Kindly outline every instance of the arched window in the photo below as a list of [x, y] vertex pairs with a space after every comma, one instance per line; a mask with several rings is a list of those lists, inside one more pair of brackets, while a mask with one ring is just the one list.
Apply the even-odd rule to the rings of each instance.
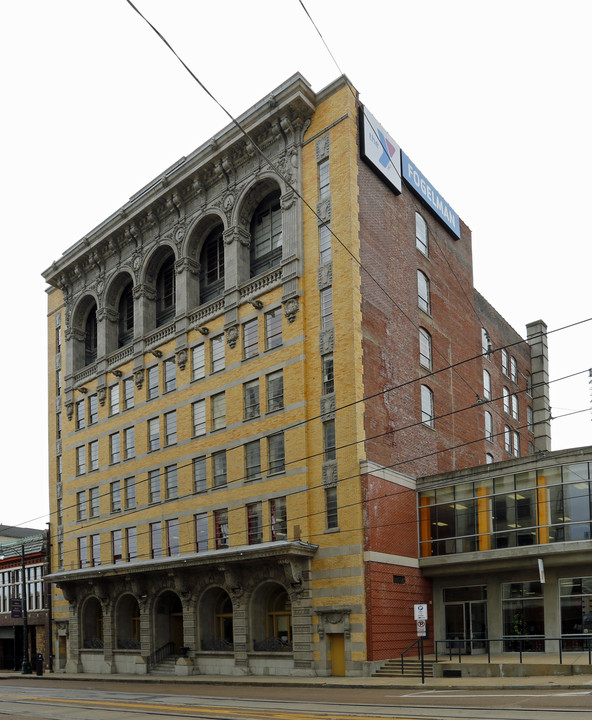
[[134, 324], [134, 312], [133, 289], [133, 283], [130, 281], [124, 288], [121, 294], [118, 306], [118, 347], [123, 347], [131, 342], [133, 338]]
[[215, 630], [215, 637], [221, 642], [224, 647], [233, 647], [233, 614], [232, 601], [230, 597], [225, 591], [221, 591], [216, 603], [214, 620]]
[[433, 392], [428, 386], [422, 385], [421, 388], [421, 422], [425, 425], [432, 428], [434, 427], [434, 409]]
[[156, 278], [156, 327], [160, 326], [168, 322], [174, 318], [176, 297], [175, 281], [174, 258], [172, 252], [164, 261], [161, 265]]
[[117, 627], [117, 647], [124, 649], [136, 649], [140, 647], [140, 612], [138, 602], [134, 596], [130, 595], [126, 595], [118, 602], [116, 619]]
[[277, 190], [266, 197], [255, 210], [251, 223], [251, 278], [275, 266], [280, 264], [282, 255], [282, 219], [280, 199], [280, 191]]
[[489, 411], [485, 411], [484, 417], [485, 421], [485, 439], [493, 442], [493, 421], [491, 413]]
[[419, 328], [419, 361], [422, 366], [429, 370], [432, 370], [432, 339], [430, 333], [423, 328]]
[[428, 230], [426, 220], [417, 212], [415, 213], [416, 225], [416, 246], [424, 255], [428, 256], [428, 251], [429, 247], [428, 242]]
[[93, 303], [88, 312], [85, 323], [84, 356], [84, 364], [89, 365], [96, 361], [97, 357], [97, 318], [96, 314], [97, 310], [96, 303]]
[[200, 304], [207, 302], [223, 294], [224, 290], [224, 252], [223, 231], [222, 227], [218, 227], [209, 233], [203, 245], [200, 255]]
[[251, 631], [253, 639], [253, 647], [254, 651], [279, 652], [290, 652], [292, 648], [292, 607], [290, 598], [285, 588], [276, 582], [268, 582], [258, 588], [252, 598], [251, 611]]
[[228, 593], [219, 587], [212, 587], [204, 593], [200, 605], [199, 622], [202, 650], [211, 651], [227, 651], [233, 649], [233, 610], [232, 601]]
[[431, 311], [430, 292], [430, 285], [429, 280], [425, 274], [419, 269], [417, 274], [418, 288], [418, 304], [421, 309], [429, 315]]
[[97, 597], [90, 597], [84, 604], [82, 611], [82, 632], [83, 648], [89, 648], [100, 649], [104, 647], [103, 638], [103, 614], [101, 604]]

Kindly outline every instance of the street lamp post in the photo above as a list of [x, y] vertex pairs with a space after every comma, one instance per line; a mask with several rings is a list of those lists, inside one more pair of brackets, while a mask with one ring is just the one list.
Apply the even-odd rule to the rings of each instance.
[[25, 554], [25, 546], [23, 542], [21, 546], [22, 574], [22, 601], [23, 623], [23, 656], [21, 674], [31, 674], [32, 672], [31, 666], [29, 661], [28, 644], [28, 612], [26, 588], [26, 577]]

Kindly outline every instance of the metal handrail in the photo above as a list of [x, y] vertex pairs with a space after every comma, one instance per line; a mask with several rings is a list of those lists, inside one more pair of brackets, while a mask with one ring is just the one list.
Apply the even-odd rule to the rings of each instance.
[[401, 654], [401, 672], [403, 676], [404, 674], [404, 655], [412, 648], [416, 645], [418, 645], [418, 659], [421, 659], [420, 650], [420, 639], [422, 638], [417, 638], [414, 642], [405, 649]]
[[155, 667], [162, 662], [171, 655], [174, 649], [174, 642], [170, 641], [164, 645], [153, 652], [148, 658], [147, 665], [148, 663], [148, 671]]
[[[563, 664], [564, 643], [575, 640], [584, 642], [584, 649], [587, 648], [588, 656], [588, 664], [592, 666], [592, 635], [588, 634], [572, 635], [568, 637], [549, 637], [533, 635], [509, 636], [498, 638], [477, 638], [473, 639], [455, 638], [450, 638], [434, 641], [435, 661], [438, 662], [438, 646], [442, 643], [448, 643], [448, 653], [449, 659], [451, 662], [453, 647], [458, 650], [458, 663], [462, 662], [461, 647], [466, 644], [472, 648], [475, 643], [485, 643], [487, 649], [488, 663], [491, 663], [491, 642], [498, 642], [502, 643], [510, 641], [519, 643], [519, 649], [520, 665], [523, 661], [524, 647], [524, 643], [530, 641], [542, 641], [544, 646], [546, 642], [559, 642], [559, 663]], [[414, 645], [410, 645], [409, 649]]]

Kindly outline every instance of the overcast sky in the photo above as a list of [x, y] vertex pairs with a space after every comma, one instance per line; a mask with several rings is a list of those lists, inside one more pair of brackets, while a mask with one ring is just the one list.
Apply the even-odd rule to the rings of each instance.
[[[591, 280], [590, 169], [592, 165], [592, 115], [590, 97], [592, 3], [587, 0], [399, 1], [306, 0], [305, 4], [342, 70], [358, 89], [363, 102], [473, 231], [474, 285], [523, 336], [526, 323], [542, 318], [551, 331], [592, 317]], [[32, 0], [21, 2], [0, 2], [2, 81], [1, 175], [3, 210], [4, 281], [1, 286], [6, 346], [0, 358], [4, 380], [3, 465], [0, 523], [43, 527], [47, 518], [46, 294], [41, 272], [155, 176], [228, 124], [228, 119], [124, 0]], [[241, 113], [299, 70], [317, 92], [341, 74], [297, 0], [166, 0], [137, 0], [137, 6], [160, 30], [201, 80], [232, 115]], [[592, 367], [592, 322], [549, 335], [551, 380]], [[589, 379], [586, 373], [550, 386], [554, 417], [591, 407]], [[553, 420], [553, 450], [592, 443], [590, 411]]]

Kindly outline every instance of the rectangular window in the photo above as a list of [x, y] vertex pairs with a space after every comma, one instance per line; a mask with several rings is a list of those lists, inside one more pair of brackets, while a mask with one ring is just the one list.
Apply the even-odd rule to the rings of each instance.
[[193, 403], [192, 407], [193, 421], [193, 435], [197, 437], [206, 434], [206, 415], [205, 400], [200, 400]]
[[121, 483], [119, 480], [111, 483], [110, 486], [111, 512], [121, 512]]
[[483, 372], [483, 391], [485, 400], [492, 400], [491, 385], [491, 376], [488, 371], [484, 369]]
[[96, 394], [89, 396], [89, 426], [98, 422], [98, 399]]
[[326, 519], [326, 523], [327, 529], [333, 529], [338, 528], [338, 516], [337, 493], [337, 487], [330, 487], [325, 489]]
[[227, 484], [227, 470], [226, 451], [223, 450], [212, 454], [213, 468], [213, 487], [216, 488], [224, 486]]
[[507, 376], [509, 375], [509, 358], [507, 350], [503, 349], [501, 351], [501, 365], [502, 373]]
[[489, 411], [485, 411], [484, 418], [485, 416], [485, 439], [489, 441], [493, 441], [493, 422], [491, 413]]
[[256, 318], [243, 324], [243, 357], [246, 359], [256, 356], [258, 353], [258, 319]]
[[273, 499], [269, 501], [270, 515], [271, 541], [276, 541], [287, 540], [287, 519], [286, 498], [279, 498]]
[[63, 474], [62, 469], [62, 457], [63, 456], [60, 455], [56, 456], [56, 476], [57, 482], [61, 482]]
[[90, 563], [94, 568], [100, 565], [100, 534], [95, 534], [90, 536]]
[[195, 515], [196, 553], [204, 552], [208, 550], [208, 530], [207, 513], [200, 513]]
[[418, 305], [421, 310], [428, 314], [431, 314], [430, 284], [426, 275], [420, 270], [417, 271], [418, 293]]
[[530, 432], [533, 432], [534, 430], [533, 415], [533, 411], [531, 407], [527, 405], [527, 427]]
[[81, 491], [77, 493], [77, 517], [78, 521], [86, 520], [87, 515], [86, 512], [86, 491]]
[[419, 359], [420, 365], [429, 370], [432, 370], [432, 340], [431, 335], [423, 328], [419, 328]]
[[224, 334], [211, 339], [211, 372], [213, 373], [225, 369], [225, 345]]
[[192, 380], [197, 380], [205, 377], [205, 345], [202, 343], [192, 349]]
[[150, 528], [151, 556], [153, 558], [160, 558], [162, 555], [162, 535], [161, 522], [155, 522], [150, 524], [149, 528]]
[[260, 413], [259, 396], [259, 380], [257, 379], [245, 383], [243, 387], [244, 391], [244, 416], [245, 420], [259, 417]]
[[120, 409], [120, 405], [119, 384], [115, 384], [109, 388], [110, 406], [109, 404], [110, 411], [110, 415], [118, 414]]
[[61, 412], [57, 412], [56, 415], [56, 439], [60, 439], [62, 435], [62, 416]]
[[329, 159], [326, 159], [318, 164], [318, 174], [319, 196], [319, 201], [330, 194], [330, 190]]
[[194, 490], [195, 493], [205, 492], [207, 488], [206, 457], [193, 458], [193, 468]]
[[164, 362], [164, 392], [170, 392], [176, 389], [176, 363], [174, 358], [168, 359]]
[[164, 415], [165, 427], [165, 445], [169, 446], [177, 443], [177, 420], [176, 411], [172, 411]]
[[269, 350], [281, 346], [283, 341], [282, 336], [282, 312], [281, 308], [277, 308], [270, 311], [265, 314], [265, 331], [266, 349]]
[[332, 287], [327, 287], [320, 291], [320, 312], [321, 328], [324, 329], [331, 326], [333, 322], [333, 316]]
[[78, 540], [78, 561], [80, 569], [86, 568], [88, 564], [87, 553], [87, 537], [79, 537]]
[[59, 371], [56, 371], [56, 396], [59, 397], [61, 396], [62, 388], [62, 374], [61, 370], [57, 370]]
[[62, 338], [61, 327], [57, 327], [59, 328], [56, 328], [55, 336], [56, 340], [56, 354], [58, 354], [61, 352], [62, 342]]
[[130, 409], [134, 407], [134, 383], [133, 378], [128, 378], [123, 381], [124, 395], [124, 409]]
[[515, 457], [520, 457], [520, 437], [518, 432], [517, 431], [513, 431], [513, 453]]
[[284, 408], [284, 395], [283, 372], [284, 371], [280, 370], [266, 376], [267, 394], [267, 412], [273, 412]]
[[77, 475], [85, 474], [86, 470], [86, 449], [83, 445], [76, 448], [76, 455]]
[[148, 399], [152, 399], [158, 396], [159, 392], [159, 371], [158, 364], [149, 368], [147, 372], [147, 393]]
[[214, 512], [215, 533], [216, 549], [221, 549], [229, 547], [229, 537], [228, 514], [227, 510], [219, 510]]
[[62, 525], [63, 521], [63, 502], [61, 498], [56, 499], [56, 517], [57, 525]]
[[128, 562], [134, 562], [137, 558], [137, 531], [136, 527], [130, 527], [125, 529], [126, 538], [127, 558]]
[[116, 564], [123, 562], [122, 537], [122, 530], [119, 529], [111, 532], [112, 539], [112, 551], [113, 563]]
[[510, 374], [511, 380], [515, 383], [519, 382], [518, 381], [517, 365], [516, 360], [514, 357], [510, 357]]
[[268, 437], [268, 470], [269, 474], [284, 472], [285, 468], [285, 458], [284, 435], [282, 432]]
[[125, 492], [125, 506], [127, 510], [136, 508], [136, 490], [135, 477], [129, 477], [124, 480]]
[[261, 477], [261, 464], [260, 443], [259, 439], [245, 444], [245, 476], [246, 480], [252, 480]]
[[148, 441], [149, 439], [148, 447], [150, 451], [158, 450], [160, 446], [159, 435], [159, 418], [153, 418], [148, 421]]
[[324, 456], [324, 461], [329, 461], [336, 460], [336, 449], [335, 426], [335, 420], [330, 420], [323, 423], [323, 434]]
[[76, 430], [81, 429], [85, 427], [85, 400], [80, 400], [76, 402]]
[[178, 488], [177, 465], [172, 465], [165, 468], [165, 475], [166, 497], [168, 499], [173, 499], [178, 497]]
[[332, 250], [331, 245], [332, 237], [330, 227], [328, 224], [324, 224], [319, 227], [319, 263], [323, 264], [330, 261], [332, 257]]
[[502, 390], [503, 404], [503, 408], [505, 413], [510, 414], [510, 396], [508, 388], [504, 386]]
[[153, 470], [149, 472], [149, 499], [150, 503], [160, 502], [161, 498], [160, 479], [160, 474], [159, 470]]
[[504, 428], [504, 440], [505, 450], [508, 454], [512, 452], [512, 443], [511, 430], [507, 424]]
[[89, 443], [89, 469], [92, 471], [97, 470], [99, 466], [98, 451], [98, 441], [94, 440]]
[[135, 457], [135, 427], [132, 427], [124, 429], [124, 446], [125, 460], [130, 459]]
[[119, 433], [114, 433], [109, 436], [110, 458], [110, 462], [111, 464], [120, 462], [120, 437]]
[[517, 420], [519, 419], [519, 409], [518, 396], [514, 394], [511, 397], [512, 417]]
[[334, 392], [334, 365], [333, 354], [330, 353], [322, 356], [322, 392], [324, 395], [329, 394]]
[[225, 393], [222, 392], [212, 396], [211, 401], [211, 415], [212, 429], [213, 431], [221, 429], [226, 426], [226, 412]]
[[98, 517], [100, 512], [100, 507], [99, 488], [95, 487], [89, 489], [89, 517]]
[[247, 519], [248, 541], [249, 545], [261, 543], [263, 541], [262, 532], [262, 508], [261, 501], [247, 505]]
[[433, 393], [429, 387], [422, 385], [421, 388], [421, 420], [424, 425], [433, 428], [434, 426], [434, 406]]
[[179, 531], [179, 521], [177, 517], [166, 521], [167, 541], [167, 545], [168, 555], [171, 556], [178, 555], [180, 550]]

